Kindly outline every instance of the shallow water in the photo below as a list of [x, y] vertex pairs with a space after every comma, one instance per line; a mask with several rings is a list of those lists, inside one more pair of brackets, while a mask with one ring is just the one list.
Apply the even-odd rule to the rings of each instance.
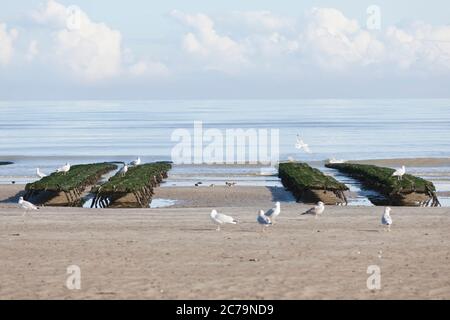
[[[303, 161], [316, 161], [334, 157], [340, 159], [373, 159], [431, 157], [450, 157], [450, 100], [442, 100], [240, 100], [218, 101], [118, 101], [0, 102], [0, 161], [14, 161], [12, 165], [0, 166], [0, 183], [26, 183], [36, 180], [35, 171], [37, 167], [49, 174], [66, 162], [77, 163], [87, 163], [105, 161], [121, 161], [128, 162], [140, 155], [144, 163], [157, 160], [170, 160], [171, 151], [175, 143], [170, 140], [174, 129], [185, 128], [192, 131], [194, 121], [203, 121], [203, 129], [216, 128], [223, 132], [227, 129], [259, 129], [263, 128], [280, 129], [280, 159], [291, 157]], [[178, 186], [190, 186], [199, 181], [203, 182], [202, 186], [235, 181], [238, 185], [259, 186], [281, 186], [279, 181], [269, 170], [256, 166], [175, 166], [163, 187]], [[408, 172], [415, 174], [435, 182], [438, 192], [450, 192], [450, 168], [446, 167], [430, 168], [408, 168]], [[325, 172], [348, 184], [356, 196], [350, 199], [350, 204], [369, 205], [366, 191], [356, 182], [322, 167]], [[301, 153], [293, 147], [298, 133], [312, 149], [312, 154]], [[443, 199], [443, 204], [448, 202], [448, 197]]]

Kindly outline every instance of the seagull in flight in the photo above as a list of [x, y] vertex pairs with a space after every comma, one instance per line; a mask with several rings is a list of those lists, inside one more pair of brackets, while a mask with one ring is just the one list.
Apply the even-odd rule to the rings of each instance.
[[397, 176], [398, 178], [398, 180], [402, 180], [403, 175], [406, 173], [406, 169], [404, 165], [403, 166], [395, 171], [392, 175], [393, 176]]
[[18, 203], [20, 206], [20, 207], [24, 209], [25, 211], [23, 215], [23, 216], [25, 215], [27, 211], [32, 210], [38, 210], [39, 208], [30, 202], [24, 200], [23, 197], [20, 197]]
[[215, 209], [211, 211], [210, 216], [212, 221], [216, 224], [217, 224], [217, 231], [221, 231], [220, 230], [221, 225], [226, 224], [237, 224], [238, 222], [237, 220], [230, 216], [228, 216], [224, 214], [218, 213]]
[[141, 164], [141, 160], [139, 156], [136, 160], [133, 160], [133, 161], [128, 164], [132, 166], [137, 166]]
[[70, 163], [66, 163], [65, 165], [60, 168], [58, 168], [56, 172], [62, 173], [65, 174], [70, 171], [71, 166]]
[[280, 202], [276, 202], [275, 207], [271, 209], [270, 209], [263, 214], [267, 217], [269, 217], [273, 224], [275, 224], [275, 218], [278, 217], [281, 211]]
[[312, 153], [312, 152], [309, 147], [309, 145], [304, 142], [302, 138], [298, 135], [297, 136], [297, 140], [295, 145], [295, 149], [296, 148], [300, 150], [302, 149], [307, 153]]
[[47, 176], [47, 175], [41, 172], [39, 168], [37, 168], [36, 171], [36, 173], [39, 178], [43, 178]]
[[387, 227], [387, 231], [390, 231], [390, 228], [393, 222], [392, 219], [390, 215], [391, 208], [390, 207], [386, 207], [381, 220], [382, 225], [388, 226]]
[[325, 208], [325, 206], [323, 202], [321, 201], [319, 201], [316, 206], [302, 213], [301, 215], [310, 214], [314, 215], [316, 218], [324, 212]]

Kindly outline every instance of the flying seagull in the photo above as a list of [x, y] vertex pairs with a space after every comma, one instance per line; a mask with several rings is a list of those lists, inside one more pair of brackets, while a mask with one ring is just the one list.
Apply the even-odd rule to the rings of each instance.
[[43, 178], [47, 176], [47, 175], [41, 172], [39, 168], [37, 168], [36, 171], [36, 173], [39, 178]]
[[139, 156], [136, 160], [133, 160], [133, 161], [128, 164], [132, 166], [137, 166], [141, 164], [141, 160]]
[[62, 173], [65, 174], [70, 170], [71, 166], [69, 163], [66, 163], [65, 165], [57, 169], [56, 172]]
[[397, 176], [398, 178], [398, 180], [402, 180], [403, 175], [406, 173], [406, 169], [404, 165], [403, 166], [395, 171], [392, 175], [393, 176]]
[[324, 203], [320, 201], [319, 201], [316, 206], [302, 213], [301, 215], [310, 214], [314, 215], [316, 218], [324, 212], [325, 208]]
[[269, 217], [271, 220], [274, 225], [275, 223], [275, 218], [278, 217], [281, 211], [280, 202], [276, 202], [275, 207], [265, 212], [265, 216]]
[[236, 224], [239, 222], [238, 221], [230, 216], [229, 216], [219, 213], [218, 213], [215, 209], [211, 211], [210, 215], [211, 219], [214, 223], [218, 225], [216, 230], [219, 231], [220, 231], [220, 226], [223, 224]]
[[300, 150], [302, 149], [307, 153], [312, 153], [312, 152], [309, 147], [309, 145], [304, 142], [302, 138], [298, 135], [297, 136], [297, 140], [295, 145], [295, 149], [296, 148]]
[[265, 214], [264, 210], [260, 210], [258, 215], [257, 217], [257, 221], [259, 224], [263, 226], [263, 227], [262, 231], [265, 232], [265, 228], [271, 225], [272, 225], [272, 223], [271, 219], [267, 216]]
[[23, 197], [20, 197], [18, 203], [20, 206], [20, 207], [24, 209], [25, 211], [23, 215], [25, 215], [27, 211], [32, 210], [38, 210], [39, 208], [30, 202], [24, 200]]
[[393, 222], [391, 217], [390, 214], [391, 209], [390, 207], [386, 207], [383, 215], [381, 221], [382, 225], [388, 226], [387, 227], [387, 231], [390, 231], [390, 228]]

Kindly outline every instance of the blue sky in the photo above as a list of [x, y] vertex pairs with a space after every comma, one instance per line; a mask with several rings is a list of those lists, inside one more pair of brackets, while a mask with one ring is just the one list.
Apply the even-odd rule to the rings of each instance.
[[[450, 83], [450, 6], [447, 1], [285, 1], [250, 0], [208, 1], [111, 1], [19, 0], [1, 3], [0, 8], [0, 99], [172, 99], [195, 98], [211, 99], [262, 98], [411, 98], [450, 97], [447, 89]], [[369, 28], [368, 19], [378, 18], [365, 12], [374, 3], [380, 10], [380, 28]]]

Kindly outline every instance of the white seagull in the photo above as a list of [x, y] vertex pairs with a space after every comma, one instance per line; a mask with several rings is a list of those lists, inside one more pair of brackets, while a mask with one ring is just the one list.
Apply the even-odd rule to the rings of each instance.
[[137, 166], [141, 164], [141, 160], [139, 156], [136, 160], [133, 160], [133, 161], [128, 164], [132, 166]]
[[39, 178], [43, 178], [47, 176], [47, 175], [41, 172], [39, 168], [37, 168], [36, 171], [36, 173]]
[[237, 220], [230, 216], [229, 216], [219, 213], [218, 213], [215, 209], [211, 211], [210, 215], [211, 219], [214, 223], [218, 225], [216, 230], [219, 231], [220, 231], [220, 226], [223, 224], [237, 224], [238, 222]]
[[18, 203], [19, 204], [21, 208], [25, 209], [25, 211], [23, 215], [25, 215], [28, 210], [38, 210], [39, 208], [30, 202], [24, 200], [23, 197], [20, 197]]
[[404, 165], [403, 166], [395, 171], [392, 175], [393, 176], [397, 176], [398, 178], [398, 180], [402, 180], [402, 176], [406, 173], [406, 169]]
[[387, 227], [387, 231], [390, 231], [390, 226], [391, 226], [393, 222], [391, 217], [390, 214], [391, 209], [390, 207], [386, 207], [383, 215], [381, 221], [382, 225], [388, 226]]
[[295, 145], [295, 149], [296, 148], [300, 150], [302, 149], [307, 153], [312, 153], [312, 152], [309, 147], [309, 145], [304, 142], [298, 134], [297, 136], [297, 140]]
[[68, 163], [65, 164], [65, 165], [57, 169], [56, 172], [62, 173], [65, 174], [69, 171], [70, 171], [71, 165]]
[[263, 227], [262, 231], [265, 232], [265, 228], [271, 225], [272, 225], [272, 223], [271, 219], [267, 216], [265, 215], [264, 210], [260, 210], [258, 215], [257, 217], [257, 221], [260, 225], [264, 226]]
[[128, 170], [128, 166], [127, 164], [123, 164], [125, 165], [119, 170], [119, 174], [122, 176], [126, 176], [124, 175], [126, 174]]
[[271, 220], [274, 225], [275, 223], [275, 218], [278, 217], [281, 211], [280, 202], [276, 202], [275, 207], [265, 212], [265, 216], [269, 217]]
[[342, 164], [346, 162], [345, 160], [341, 159], [337, 159], [333, 157], [334, 158], [331, 158], [327, 161], [331, 164]]
[[301, 215], [310, 214], [316, 215], [315, 216], [316, 218], [324, 212], [325, 208], [325, 206], [323, 202], [319, 201], [316, 206], [302, 213]]

